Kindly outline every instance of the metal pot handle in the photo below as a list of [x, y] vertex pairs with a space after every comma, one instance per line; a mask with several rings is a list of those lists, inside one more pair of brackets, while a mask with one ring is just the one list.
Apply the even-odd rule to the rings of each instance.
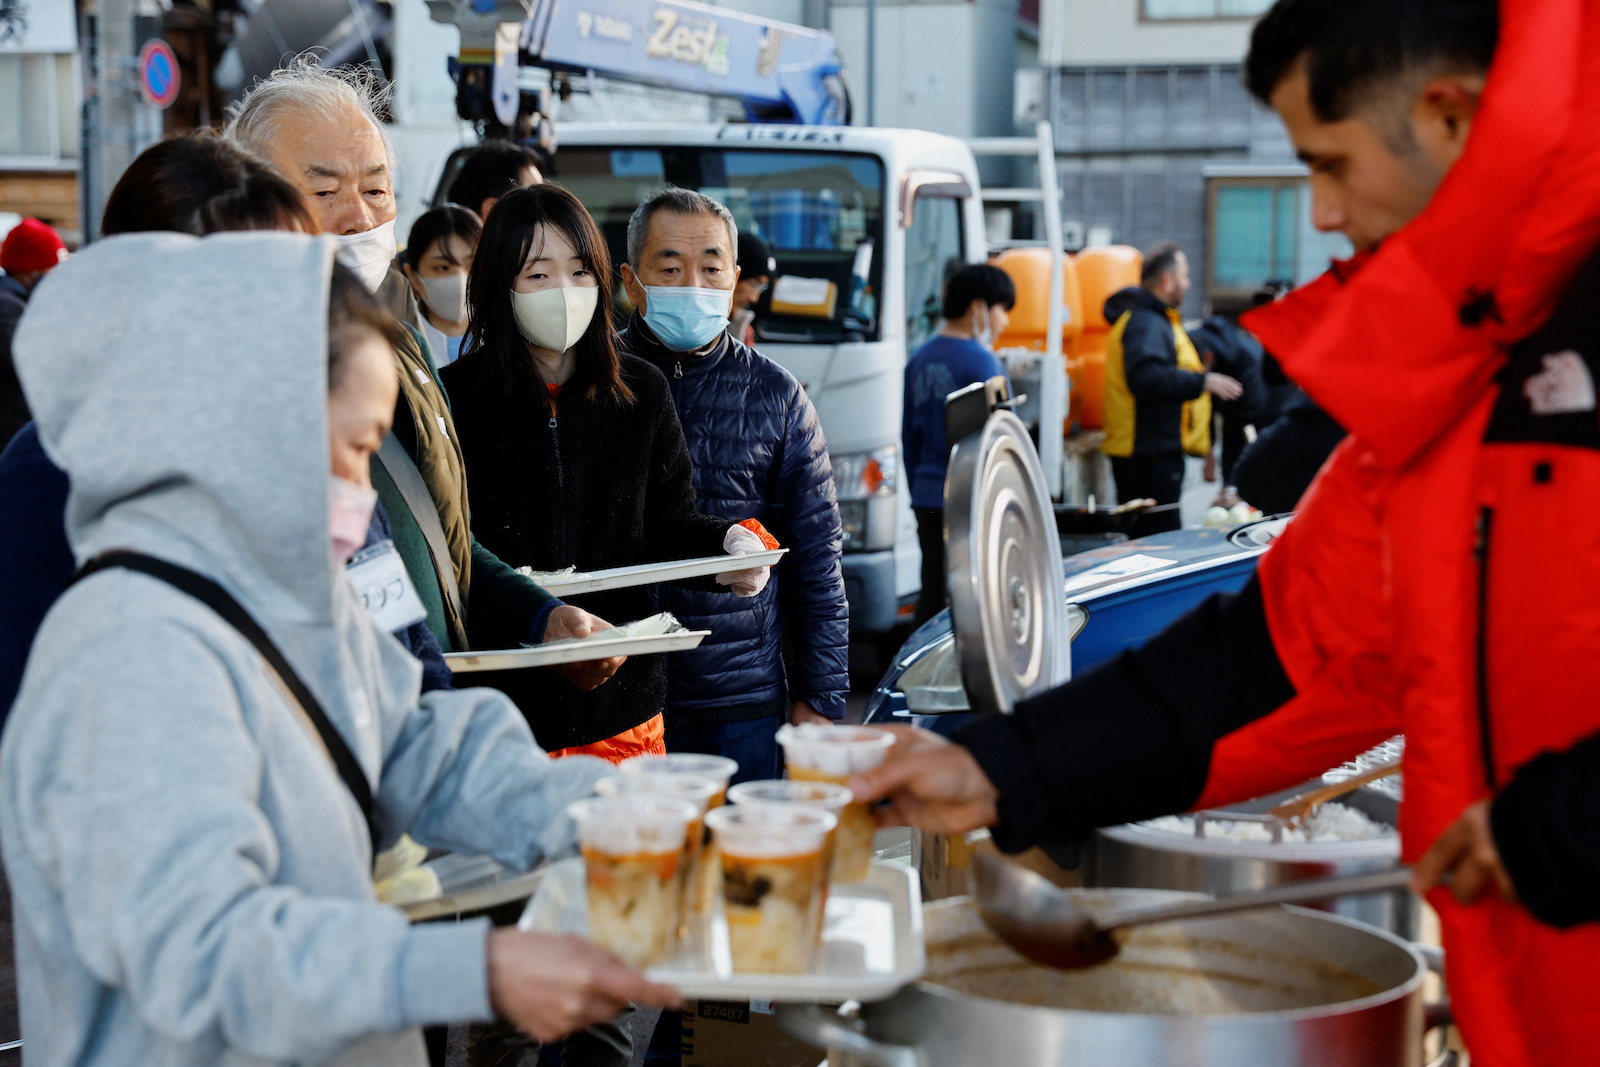
[[[1424, 1003], [1424, 1026], [1425, 1032], [1452, 1026], [1454, 1021], [1451, 998], [1446, 994], [1439, 1001]], [[1411, 942], [1412, 946], [1422, 957], [1429, 971], [1443, 978], [1445, 973], [1445, 962], [1443, 949], [1437, 946], [1427, 945], [1420, 942]]]
[[872, 1067], [923, 1067], [922, 1059], [915, 1048], [876, 1041], [851, 1024], [856, 1021], [843, 1018], [816, 1005], [778, 1005], [776, 1011], [778, 1024], [791, 1035], [810, 1044], [846, 1053], [859, 1058]]

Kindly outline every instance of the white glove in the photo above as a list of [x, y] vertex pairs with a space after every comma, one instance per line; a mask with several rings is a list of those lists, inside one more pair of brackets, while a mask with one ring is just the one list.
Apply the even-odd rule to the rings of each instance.
[[[755, 597], [766, 587], [770, 574], [770, 566], [724, 572], [715, 575], [717, 583], [729, 586], [732, 592], [741, 597]], [[737, 557], [766, 551], [766, 545], [758, 534], [742, 526], [734, 525], [729, 528], [724, 538], [724, 550], [728, 555]]]

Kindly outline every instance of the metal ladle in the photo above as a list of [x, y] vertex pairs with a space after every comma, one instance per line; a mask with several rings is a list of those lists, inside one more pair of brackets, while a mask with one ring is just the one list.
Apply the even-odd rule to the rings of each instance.
[[974, 860], [976, 901], [980, 914], [991, 930], [1019, 953], [1042, 964], [1063, 969], [1078, 969], [1103, 963], [1115, 956], [1121, 947], [1111, 931], [1133, 926], [1181, 920], [1283, 904], [1307, 903], [1337, 897], [1400, 890], [1410, 886], [1411, 870], [1403, 867], [1378, 872], [1290, 883], [1267, 889], [1210, 900], [1191, 900], [1115, 914], [1103, 921], [1096, 919], [1066, 892], [1034, 872], [991, 853], [979, 853]]

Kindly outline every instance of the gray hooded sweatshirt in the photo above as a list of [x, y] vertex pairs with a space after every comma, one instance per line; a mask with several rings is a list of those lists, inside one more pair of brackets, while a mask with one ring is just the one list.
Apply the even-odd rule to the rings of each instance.
[[[247, 641], [201, 603], [147, 575], [110, 569], [71, 587], [41, 626], [0, 750], [0, 834], [13, 900], [24, 1040], [30, 1065], [335, 1063], [389, 1066], [426, 1063], [417, 1026], [489, 1017], [483, 922], [414, 926], [374, 898], [367, 825], [318, 738]], [[491, 856], [522, 870], [575, 845], [563, 808], [607, 768], [595, 759], [548, 760], [513, 704], [491, 689], [419, 693], [420, 666], [367, 617], [329, 551], [326, 314], [333, 241], [259, 232], [213, 236], [127, 235], [95, 243], [39, 286], [15, 340], [16, 362], [47, 452], [71, 477], [67, 532], [79, 563], [111, 549], [133, 549], [185, 566], [221, 583], [257, 619], [319, 699], [372, 782], [385, 845], [405, 831], [424, 844]]]

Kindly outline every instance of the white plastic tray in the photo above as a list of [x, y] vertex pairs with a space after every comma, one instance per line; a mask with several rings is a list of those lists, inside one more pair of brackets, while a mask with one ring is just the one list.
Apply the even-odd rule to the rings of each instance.
[[479, 911], [528, 898], [542, 879], [544, 871], [521, 872], [504, 867], [489, 857], [467, 856], [452, 853], [441, 856], [425, 865], [434, 869], [441, 883], [441, 893], [437, 896], [400, 905], [407, 918], [414, 922], [445, 916]]
[[[867, 882], [833, 886], [828, 899], [822, 945], [812, 972], [801, 975], [736, 974], [731, 971], [725, 918], [719, 912], [712, 923], [710, 969], [681, 957], [645, 972], [651, 980], [675, 987], [686, 997], [735, 1000], [762, 999], [793, 1003], [858, 1001], [869, 1002], [886, 999], [921, 976], [926, 965], [921, 904], [916, 872], [904, 866], [874, 862]], [[579, 857], [550, 865], [518, 923], [521, 929], [588, 933], [583, 860]]]
[[679, 651], [696, 648], [710, 630], [684, 630], [670, 634], [621, 637], [603, 640], [560, 642], [526, 648], [445, 654], [444, 659], [454, 674], [470, 672], [542, 667], [565, 663], [589, 661], [617, 656], [631, 656]]
[[546, 591], [558, 596], [578, 595], [585, 593], [675, 581], [776, 564], [788, 552], [786, 547], [740, 556], [719, 555], [695, 559], [638, 565], [577, 573], [563, 577], [541, 577], [536, 579]]

